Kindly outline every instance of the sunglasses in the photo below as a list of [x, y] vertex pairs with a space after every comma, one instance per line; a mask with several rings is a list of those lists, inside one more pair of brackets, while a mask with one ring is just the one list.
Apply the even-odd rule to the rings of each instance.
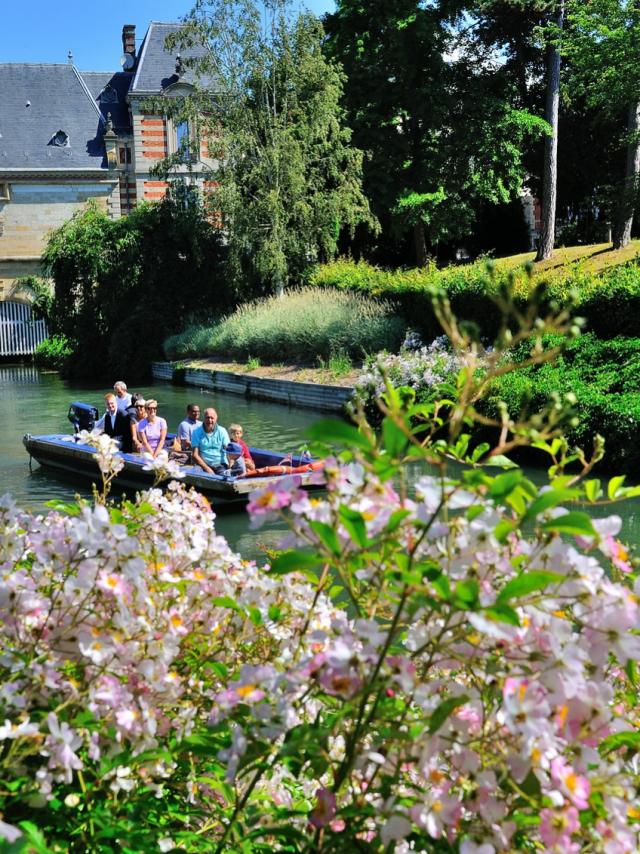
[[146, 406], [145, 408], [149, 411], [157, 411], [157, 407], [153, 406]]

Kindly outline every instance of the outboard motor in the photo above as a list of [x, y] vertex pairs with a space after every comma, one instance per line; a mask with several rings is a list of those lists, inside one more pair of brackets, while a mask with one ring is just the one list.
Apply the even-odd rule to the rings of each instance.
[[73, 402], [69, 408], [68, 417], [69, 421], [73, 424], [75, 433], [85, 430], [92, 431], [99, 416], [98, 410], [92, 405], [81, 402]]

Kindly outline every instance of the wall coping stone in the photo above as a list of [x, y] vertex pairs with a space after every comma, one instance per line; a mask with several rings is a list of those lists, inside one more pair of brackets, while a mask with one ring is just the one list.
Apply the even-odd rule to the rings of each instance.
[[[341, 412], [354, 393], [353, 387], [339, 386], [297, 381], [258, 377], [240, 373], [202, 368], [194, 368], [185, 364], [183, 381], [186, 385], [203, 387], [240, 395], [250, 398], [268, 400], [286, 405], [328, 411]], [[174, 365], [170, 362], [152, 362], [151, 366], [153, 379], [172, 381]]]

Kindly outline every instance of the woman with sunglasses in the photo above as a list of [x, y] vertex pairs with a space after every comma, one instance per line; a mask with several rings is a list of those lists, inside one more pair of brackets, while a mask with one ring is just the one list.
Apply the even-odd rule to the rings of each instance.
[[153, 399], [148, 399], [145, 406], [146, 416], [137, 426], [138, 437], [142, 447], [142, 452], [150, 452], [155, 459], [164, 447], [167, 431], [167, 424], [166, 420], [156, 415], [158, 406], [157, 401]]
[[141, 453], [142, 448], [142, 443], [138, 436], [138, 427], [141, 421], [145, 418], [146, 412], [146, 402], [142, 394], [133, 393], [132, 398], [132, 404], [126, 411], [129, 419], [131, 438], [130, 437], [131, 452]]

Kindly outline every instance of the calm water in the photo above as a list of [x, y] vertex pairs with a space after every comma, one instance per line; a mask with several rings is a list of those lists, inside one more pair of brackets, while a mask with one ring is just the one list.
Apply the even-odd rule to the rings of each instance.
[[[34, 461], [30, 470], [28, 457], [22, 443], [24, 433], [73, 432], [67, 417], [68, 405], [76, 399], [94, 404], [102, 413], [104, 406], [102, 395], [109, 390], [95, 384], [72, 384], [62, 380], [57, 373], [41, 372], [29, 366], [0, 366], [0, 494], [11, 493], [21, 506], [37, 511], [47, 510], [44, 503], [54, 498], [69, 500], [77, 493], [88, 497], [92, 493], [83, 484], [48, 472]], [[245, 438], [251, 445], [284, 452], [297, 451], [304, 441], [303, 433], [306, 427], [325, 415], [308, 410], [298, 410], [277, 404], [246, 400], [243, 396], [226, 395], [206, 389], [174, 386], [164, 382], [152, 382], [140, 388], [132, 389], [159, 400], [159, 414], [167, 420], [170, 430], [174, 430], [182, 419], [189, 401], [197, 401], [201, 407], [215, 405], [223, 427], [235, 421], [243, 425]], [[216, 523], [217, 530], [245, 557], [260, 557], [260, 545], [278, 546], [284, 526], [272, 525], [255, 532], [248, 531], [248, 517], [244, 511], [219, 516]]]
[[[0, 495], [10, 491], [21, 506], [37, 511], [46, 510], [45, 503], [52, 498], [68, 500], [78, 493], [88, 497], [91, 492], [81, 484], [49, 473], [34, 462], [32, 470], [22, 443], [23, 433], [72, 432], [66, 416], [70, 401], [81, 400], [92, 403], [102, 412], [104, 388], [95, 384], [75, 385], [62, 380], [56, 373], [41, 372], [29, 366], [0, 366]], [[325, 414], [263, 402], [247, 400], [240, 396], [223, 394], [193, 387], [181, 387], [157, 381], [138, 389], [147, 397], [153, 396], [159, 401], [159, 414], [167, 419], [170, 430], [175, 430], [190, 400], [198, 401], [201, 407], [215, 404], [221, 424], [241, 422], [248, 442], [256, 446], [286, 452], [298, 450], [303, 442], [305, 428]], [[218, 531], [246, 558], [260, 558], [261, 546], [278, 547], [284, 528], [280, 525], [266, 526], [258, 532], [248, 531], [248, 516], [242, 512], [219, 516], [216, 523]], [[640, 544], [640, 498], [618, 504], [614, 511], [599, 509], [597, 516], [615, 512], [623, 518], [622, 538], [629, 543]], [[544, 483], [544, 473], [531, 469], [526, 473], [538, 483]]]

